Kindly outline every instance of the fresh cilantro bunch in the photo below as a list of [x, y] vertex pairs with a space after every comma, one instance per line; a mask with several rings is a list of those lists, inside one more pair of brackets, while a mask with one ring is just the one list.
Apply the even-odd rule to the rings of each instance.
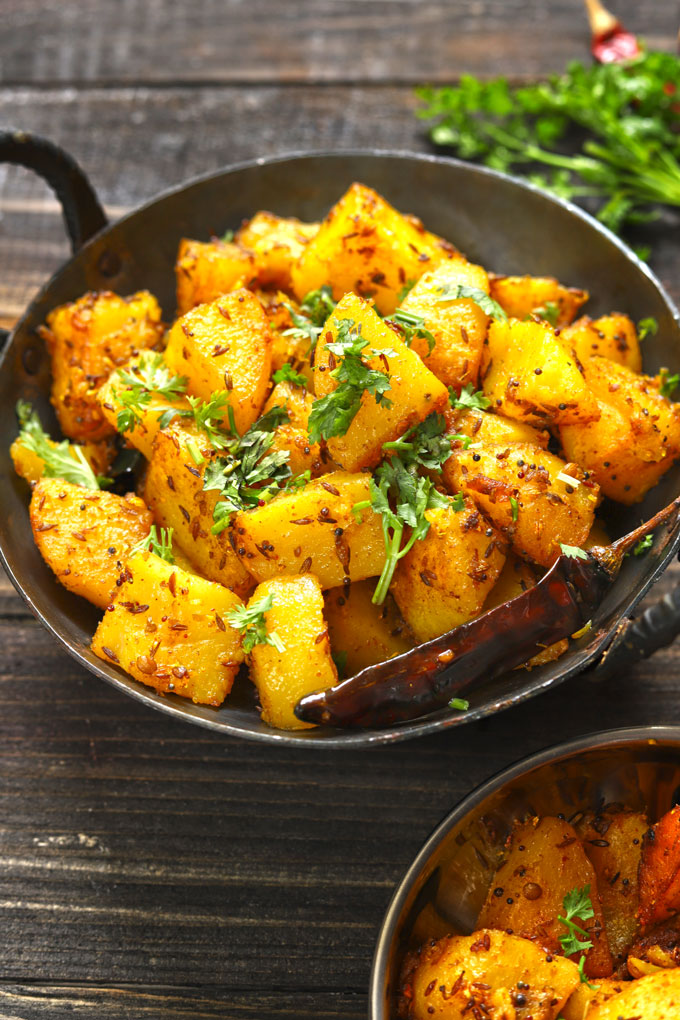
[[595, 916], [590, 894], [590, 884], [580, 888], [574, 888], [567, 893], [563, 900], [564, 915], [558, 915], [558, 921], [566, 927], [567, 931], [558, 938], [565, 956], [570, 956], [576, 953], [582, 953], [578, 966], [581, 982], [586, 984], [591, 988], [596, 986], [590, 985], [584, 971], [585, 955], [589, 949], [593, 948], [593, 943], [589, 937], [589, 933], [580, 926], [574, 922], [574, 918], [584, 921], [590, 920]]
[[[504, 172], [524, 168], [533, 181], [568, 198], [593, 197], [599, 201], [598, 217], [613, 230], [655, 216], [655, 205], [680, 206], [680, 109], [677, 96], [680, 89], [680, 62], [675, 55], [646, 51], [624, 63], [592, 64], [571, 63], [565, 72], [535, 85], [511, 86], [504, 77], [483, 82], [466, 74], [457, 85], [417, 90], [424, 105], [417, 115], [434, 123], [428, 132], [436, 144], [452, 147], [461, 158], [477, 160]], [[569, 155], [564, 152], [570, 133], [584, 139], [579, 152]], [[547, 175], [536, 172], [539, 164], [549, 168]]]
[[[364, 392], [374, 395], [376, 403], [388, 408], [392, 406], [385, 394], [391, 387], [387, 370], [389, 357], [394, 357], [396, 352], [391, 349], [372, 350], [369, 346], [369, 341], [361, 335], [361, 325], [350, 319], [343, 319], [337, 323], [335, 341], [326, 343], [326, 349], [330, 354], [329, 362], [330, 374], [339, 384], [334, 391], [314, 401], [309, 417], [308, 428], [310, 442], [315, 443], [322, 439], [345, 434], [359, 409]], [[385, 367], [385, 372], [370, 368], [363, 359], [380, 357]], [[334, 362], [336, 357], [341, 359], [339, 363]]]
[[53, 441], [43, 429], [38, 415], [28, 402], [20, 400], [15, 408], [20, 427], [19, 442], [25, 448], [36, 454], [43, 462], [43, 472], [46, 477], [59, 478], [91, 490], [98, 490], [106, 480], [95, 475], [80, 446], [65, 440], [58, 442]]
[[162, 355], [146, 351], [132, 369], [119, 369], [117, 373], [122, 389], [113, 388], [113, 396], [122, 405], [117, 415], [116, 427], [119, 432], [124, 433], [132, 430], [142, 421], [141, 412], [151, 401], [152, 397], [161, 397], [170, 401], [176, 399], [185, 393], [188, 381], [185, 377], [173, 375], [165, 364]]
[[275, 406], [263, 415], [241, 436], [236, 436], [228, 442], [224, 455], [212, 459], [206, 467], [203, 484], [204, 490], [219, 490], [220, 498], [213, 511], [213, 534], [218, 534], [228, 526], [233, 513], [264, 504], [280, 491], [280, 483], [291, 477], [288, 450], [269, 452], [274, 439], [273, 432], [283, 421], [289, 420], [288, 411], [283, 407]]
[[227, 612], [226, 617], [231, 627], [239, 631], [243, 638], [243, 648], [246, 653], [250, 653], [257, 644], [267, 644], [276, 648], [280, 653], [285, 651], [285, 645], [275, 631], [268, 632], [265, 613], [273, 608], [273, 597], [270, 593], [249, 605], [239, 606]]
[[[381, 516], [386, 553], [386, 560], [372, 599], [373, 603], [378, 605], [384, 602], [398, 561], [405, 556], [417, 541], [425, 537], [431, 525], [425, 515], [427, 510], [451, 505], [456, 512], [463, 509], [463, 497], [459, 494], [452, 498], [440, 493], [429, 476], [419, 474], [419, 467], [438, 471], [451, 454], [450, 438], [445, 435], [446, 422], [442, 415], [432, 414], [422, 423], [408, 431], [400, 440], [385, 444], [384, 448], [389, 455], [377, 468], [370, 482], [371, 499], [354, 505], [353, 512], [357, 515], [369, 507]], [[405, 539], [405, 529], [411, 530]]]
[[314, 352], [319, 335], [324, 324], [335, 308], [336, 304], [332, 296], [332, 288], [328, 285], [324, 285], [319, 289], [309, 292], [302, 301], [299, 312], [289, 305], [285, 305], [294, 324], [291, 328], [283, 331], [281, 335], [301, 339], [308, 338], [310, 346], [309, 351], [310, 355]]

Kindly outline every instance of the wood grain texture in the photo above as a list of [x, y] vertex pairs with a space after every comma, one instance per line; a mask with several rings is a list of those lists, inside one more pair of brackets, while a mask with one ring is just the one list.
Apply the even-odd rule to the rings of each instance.
[[[44, 0], [5, 0], [3, 7], [3, 57], [0, 71], [3, 82], [108, 82], [310, 82], [331, 81], [362, 82], [451, 80], [464, 71], [485, 75], [502, 73], [519, 78], [558, 70], [569, 60], [587, 55], [589, 35], [580, 0], [364, 0], [197, 0], [189, 5], [173, 0]], [[677, 29], [677, 13], [671, 0], [610, 0], [610, 5], [634, 31], [644, 34], [652, 46], [669, 45]]]

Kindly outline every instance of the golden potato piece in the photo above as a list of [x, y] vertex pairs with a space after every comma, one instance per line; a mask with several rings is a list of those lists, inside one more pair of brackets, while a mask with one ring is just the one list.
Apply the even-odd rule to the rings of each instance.
[[236, 515], [234, 522], [236, 550], [250, 573], [260, 582], [280, 574], [315, 573], [324, 589], [336, 587], [345, 583], [345, 577], [357, 581], [380, 574], [385, 563], [385, 547], [380, 517], [371, 510], [364, 510], [358, 516], [352, 513], [353, 506], [370, 498], [369, 475], [335, 471], [313, 480], [299, 490], [283, 493], [264, 506]]
[[111, 292], [87, 293], [75, 302], [55, 308], [47, 318], [47, 327], [41, 330], [51, 356], [53, 381], [51, 396], [63, 433], [70, 438], [82, 441], [95, 441], [116, 433], [103, 416], [96, 393], [115, 367], [122, 365], [138, 352], [157, 345], [161, 340], [163, 331], [160, 308], [155, 298], [148, 292], [143, 291], [125, 299]]
[[228, 391], [237, 430], [241, 435], [259, 416], [266, 398], [271, 370], [271, 338], [267, 319], [259, 300], [248, 290], [238, 289], [208, 304], [200, 305], [177, 320], [169, 332], [165, 358], [168, 367], [176, 374], [188, 378], [188, 391], [207, 401], [214, 392]]
[[325, 471], [325, 466], [320, 445], [310, 443], [308, 432], [308, 420], [314, 398], [306, 389], [284, 381], [275, 385], [265, 405], [263, 414], [277, 406], [286, 408], [289, 414], [289, 421], [285, 421], [275, 429], [271, 452], [282, 450], [288, 451], [290, 468], [293, 476], [309, 470], [313, 478]]
[[243, 603], [236, 595], [221, 585], [189, 573], [149, 552], [142, 552], [128, 559], [111, 608], [105, 614], [92, 640], [92, 649], [102, 660], [119, 665], [139, 681], [161, 693], [174, 693], [198, 703], [219, 706], [230, 691], [243, 658], [240, 635], [225, 623], [228, 612]]
[[539, 425], [555, 424], [564, 425], [595, 421], [599, 416], [597, 401], [586, 384], [580, 364], [572, 350], [564, 344], [548, 323], [512, 319], [506, 322], [495, 320], [491, 322], [482, 356], [481, 375], [484, 394], [492, 401], [492, 408], [509, 417]]
[[505, 1020], [556, 1020], [565, 1002], [580, 982], [577, 966], [571, 960], [548, 955], [537, 945], [514, 934], [483, 929], [466, 936], [449, 936], [425, 945], [414, 962], [414, 968], [407, 978], [402, 997], [410, 1003], [408, 1020], [469, 1020], [475, 1016]]
[[614, 977], [589, 980], [589, 983], [580, 983], [573, 992], [562, 1008], [559, 1020], [585, 1020], [592, 1015], [589, 1011], [627, 988], [627, 981]]
[[427, 534], [417, 541], [396, 567], [391, 590], [403, 616], [418, 641], [427, 641], [449, 631], [479, 614], [486, 598], [502, 569], [505, 560], [504, 547], [497, 532], [484, 521], [471, 500], [466, 500], [463, 508], [457, 513], [452, 505], [425, 511], [425, 515], [430, 524]]
[[325, 613], [329, 630], [332, 652], [337, 663], [339, 656], [344, 663], [343, 676], [348, 677], [371, 665], [382, 662], [411, 648], [415, 643], [408, 629], [390, 597], [380, 606], [373, 605], [372, 599], [376, 581], [364, 580], [350, 585], [331, 589], [325, 593]]
[[580, 289], [562, 286], [556, 279], [549, 277], [513, 276], [490, 275], [490, 294], [501, 306], [508, 316], [523, 320], [532, 315], [544, 316], [554, 326], [560, 327], [572, 322], [581, 307], [589, 298], [588, 292]]
[[603, 356], [625, 366], [638, 373], [642, 370], [641, 352], [635, 325], [628, 316], [618, 313], [613, 313], [593, 321], [586, 315], [561, 331], [561, 341], [571, 345], [580, 361], [584, 363], [592, 356]]
[[399, 302], [399, 296], [407, 282], [417, 280], [426, 270], [457, 253], [453, 247], [425, 231], [419, 221], [410, 219], [399, 213], [373, 190], [356, 182], [331, 210], [314, 237], [307, 245], [291, 273], [294, 294], [300, 300], [309, 292], [327, 284], [332, 285], [334, 298], [338, 300], [351, 291], [371, 300], [383, 315], [393, 312]]
[[210, 302], [238, 286], [250, 286], [257, 280], [257, 272], [254, 255], [243, 250], [235, 244], [214, 239], [208, 243], [184, 239], [180, 243], [176, 265], [177, 297], [178, 314], [182, 315], [197, 305]]
[[328, 688], [337, 682], [337, 672], [331, 656], [331, 648], [323, 611], [324, 603], [319, 579], [310, 574], [294, 576], [277, 576], [265, 581], [257, 587], [249, 603], [249, 607], [272, 596], [272, 608], [265, 613], [267, 632], [275, 632], [283, 646], [283, 650], [268, 644], [255, 644], [250, 655], [251, 677], [257, 688], [262, 708], [262, 720], [277, 728], [290, 730], [310, 727], [295, 717], [293, 709], [300, 698], [316, 690]]
[[680, 1015], [680, 969], [661, 971], [641, 978], [626, 985], [623, 991], [588, 1011], [587, 1020], [664, 1020], [669, 1020]]
[[[545, 816], [517, 824], [512, 833], [504, 859], [493, 877], [486, 900], [477, 922], [480, 927], [512, 930], [514, 934], [536, 941], [549, 953], [555, 955], [563, 953], [559, 938], [568, 930], [557, 918], [564, 913], [563, 900], [569, 892], [589, 886], [594, 918], [573, 918], [587, 933], [594, 946], [585, 954], [584, 970], [589, 977], [608, 977], [612, 972], [612, 963], [599, 897], [595, 872], [572, 826], [562, 819]], [[581, 953], [571, 956], [577, 963]]]
[[476, 302], [469, 298], [452, 298], [446, 301], [446, 293], [455, 295], [458, 285], [474, 288], [488, 295], [489, 287], [488, 275], [484, 269], [461, 258], [455, 258], [444, 262], [421, 276], [400, 306], [400, 310], [423, 317], [425, 328], [435, 337], [433, 349], [427, 339], [415, 333], [409, 347], [422, 358], [426, 366], [447, 386], [452, 386], [457, 392], [470, 383], [477, 389], [480, 359], [489, 318]]
[[466, 408], [455, 410], [451, 408], [444, 412], [447, 424], [447, 433], [454, 435], [467, 435], [476, 442], [489, 443], [505, 448], [511, 444], [530, 444], [547, 449], [550, 438], [550, 433], [519, 421], [486, 411]]
[[47, 564], [66, 588], [103, 609], [108, 605], [118, 577], [132, 548], [148, 535], [153, 519], [143, 501], [134, 495], [120, 496], [102, 491], [92, 491], [57, 478], [43, 478], [34, 486], [30, 506], [30, 518], [35, 542]]
[[367, 350], [392, 350], [394, 355], [368, 358], [366, 363], [373, 369], [388, 373], [391, 388], [383, 395], [389, 400], [378, 404], [374, 395], [364, 391], [358, 411], [344, 434], [327, 439], [328, 448], [333, 459], [348, 471], [356, 471], [375, 466], [384, 457], [383, 444], [397, 439], [413, 425], [423, 421], [431, 412], [443, 410], [449, 403], [448, 389], [425, 366], [421, 360], [377, 314], [369, 302], [349, 293], [339, 303], [323, 329], [317, 345], [314, 369], [314, 384], [317, 401], [337, 390], [338, 384], [331, 371], [342, 361], [327, 349], [328, 342], [336, 342], [343, 329], [343, 322], [351, 322], [351, 330], [359, 330], [369, 345]]
[[294, 263], [301, 257], [308, 242], [318, 233], [319, 223], [306, 223], [294, 218], [281, 218], [269, 212], [261, 211], [244, 224], [234, 237], [237, 244], [253, 253], [259, 281], [263, 284], [276, 286], [286, 290], [291, 290], [291, 270]]

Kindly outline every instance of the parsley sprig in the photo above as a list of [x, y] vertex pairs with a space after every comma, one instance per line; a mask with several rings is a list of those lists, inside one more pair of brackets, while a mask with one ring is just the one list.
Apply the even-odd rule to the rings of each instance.
[[142, 410], [149, 405], [153, 397], [161, 397], [170, 401], [175, 400], [185, 393], [188, 381], [186, 377], [173, 375], [165, 364], [162, 355], [144, 351], [138, 361], [131, 369], [119, 369], [117, 373], [122, 389], [113, 388], [112, 392], [114, 397], [121, 406], [117, 414], [116, 428], [119, 432], [124, 433], [132, 430], [142, 422]]
[[[372, 394], [377, 402], [387, 408], [391, 407], [391, 402], [385, 395], [391, 388], [388, 370], [388, 359], [395, 356], [395, 350], [384, 348], [374, 351], [361, 333], [361, 325], [350, 319], [342, 319], [336, 325], [336, 340], [326, 343], [326, 349], [332, 356], [331, 365], [337, 357], [341, 359], [329, 373], [339, 384], [334, 391], [314, 401], [309, 417], [308, 426], [310, 443], [345, 434], [358, 411], [364, 393]], [[370, 367], [363, 359], [381, 358], [386, 370], [382, 371]]]
[[281, 653], [285, 651], [285, 645], [275, 631], [268, 631], [265, 614], [273, 608], [273, 596], [269, 594], [247, 605], [235, 607], [227, 612], [226, 617], [230, 626], [242, 634], [244, 651], [249, 654], [257, 644], [267, 644], [272, 646]]
[[569, 956], [579, 953], [583, 954], [579, 960], [578, 968], [581, 981], [591, 987], [596, 987], [589, 983], [584, 971], [585, 955], [589, 949], [593, 948], [593, 943], [590, 939], [588, 932], [575, 922], [574, 918], [584, 921], [591, 919], [595, 916], [590, 894], [590, 885], [586, 884], [582, 889], [577, 887], [569, 891], [563, 899], [563, 905], [564, 915], [558, 915], [558, 921], [566, 927], [567, 931], [558, 938], [565, 956]]
[[[451, 146], [462, 158], [479, 160], [502, 171], [524, 167], [536, 183], [569, 198], [593, 197], [600, 202], [598, 217], [615, 231], [626, 223], [651, 218], [656, 204], [680, 207], [680, 117], [675, 96], [680, 85], [680, 64], [675, 55], [645, 51], [637, 58], [623, 63], [593, 64], [570, 63], [565, 73], [538, 84], [514, 87], [501, 77], [483, 82], [466, 74], [458, 85], [418, 90], [424, 106], [418, 115], [434, 122], [429, 134], [437, 144]], [[586, 136], [581, 151], [571, 155], [564, 153], [564, 139], [575, 129]], [[540, 164], [549, 168], [547, 175], [533, 172]]]
[[130, 555], [142, 552], [149, 551], [160, 558], [171, 564], [175, 563], [174, 556], [172, 550], [172, 542], [173, 528], [158, 528], [152, 524], [148, 535], [132, 548]]
[[263, 415], [241, 436], [234, 437], [227, 443], [224, 454], [211, 460], [207, 466], [204, 476], [203, 489], [220, 491], [220, 500], [216, 503], [213, 513], [213, 534], [218, 534], [228, 526], [233, 513], [249, 509], [269, 501], [280, 491], [281, 483], [290, 477], [289, 452], [285, 450], [269, 452], [274, 440], [273, 431], [284, 421], [290, 420], [286, 408], [275, 406]]
[[19, 441], [21, 445], [35, 454], [43, 461], [45, 477], [59, 478], [92, 490], [98, 490], [105, 480], [95, 475], [80, 446], [65, 440], [58, 442], [52, 440], [42, 427], [38, 414], [27, 401], [21, 400], [17, 403], [16, 412], [20, 426]]

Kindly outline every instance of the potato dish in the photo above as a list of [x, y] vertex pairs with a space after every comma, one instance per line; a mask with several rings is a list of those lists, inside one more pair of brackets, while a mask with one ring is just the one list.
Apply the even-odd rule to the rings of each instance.
[[435, 936], [404, 959], [398, 1011], [400, 1020], [470, 1020], [669, 1020], [680, 1015], [680, 807], [674, 807], [651, 828], [647, 815], [613, 803], [590, 813], [580, 811], [569, 817], [531, 817], [514, 825], [492, 879], [474, 931], [469, 935], [447, 934], [445, 918], [433, 913], [428, 919]]
[[[220, 239], [181, 241], [176, 264], [177, 318], [167, 325], [153, 294], [89, 293], [52, 311], [42, 330], [52, 361], [52, 402], [63, 438], [51, 439], [31, 406], [18, 406], [20, 430], [11, 450], [16, 470], [32, 487], [29, 513], [36, 545], [60, 583], [104, 613], [91, 643], [95, 654], [156, 691], [218, 708], [242, 669], [255, 684], [263, 721], [284, 730], [305, 727], [293, 710], [299, 699], [455, 628], [534, 585], [561, 554], [576, 555], [608, 538], [596, 511], [604, 498], [630, 505], [642, 499], [680, 455], [680, 410], [670, 399], [677, 377], [643, 375], [640, 342], [656, 325], [652, 319], [636, 325], [623, 312], [592, 319], [580, 311], [590, 295], [551, 278], [494, 275], [362, 184], [353, 184], [319, 224], [260, 213]], [[542, 650], [527, 666], [557, 658], [569, 644], [566, 639]]]

